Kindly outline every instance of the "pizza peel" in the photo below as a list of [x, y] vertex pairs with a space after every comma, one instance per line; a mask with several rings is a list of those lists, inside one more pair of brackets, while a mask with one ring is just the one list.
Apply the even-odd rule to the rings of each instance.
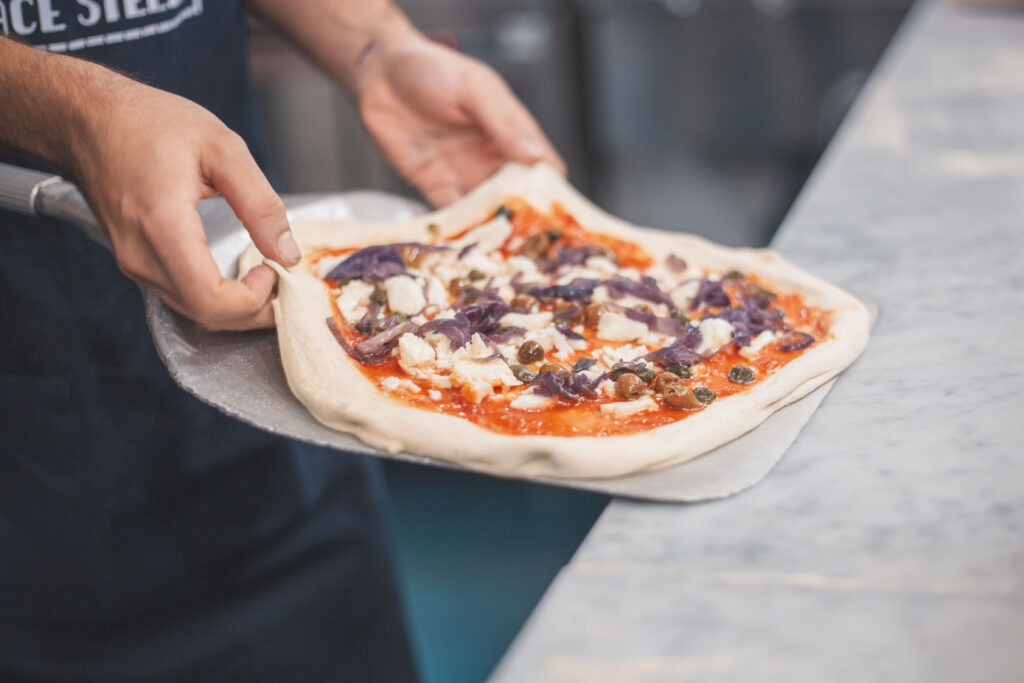
[[[406, 453], [392, 455], [372, 448], [350, 435], [332, 430], [318, 423], [289, 391], [278, 353], [276, 335], [272, 330], [237, 333], [207, 331], [168, 308], [155, 294], [143, 288], [147, 320], [157, 351], [175, 382], [193, 395], [229, 415], [267, 431], [335, 449], [453, 469], [464, 469], [456, 464]], [[765, 477], [787, 450], [835, 383], [833, 379], [797, 402], [779, 410], [750, 432], [693, 460], [664, 468], [608, 479], [554, 479], [526, 476], [529, 480], [636, 499], [669, 502], [694, 502], [723, 498], [742, 491]], [[109, 248], [108, 239], [76, 187], [60, 177], [0, 164], [0, 208], [46, 216], [72, 222], [96, 241]], [[345, 220], [378, 221], [406, 220], [427, 210], [422, 204], [397, 196], [367, 190], [333, 195], [285, 195], [291, 220]], [[250, 243], [249, 236], [223, 199], [200, 201], [199, 209], [214, 258], [225, 277], [237, 276], [237, 258]]]

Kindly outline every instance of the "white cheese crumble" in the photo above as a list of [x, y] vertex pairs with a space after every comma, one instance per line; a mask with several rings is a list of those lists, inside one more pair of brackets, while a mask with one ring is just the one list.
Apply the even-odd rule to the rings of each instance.
[[670, 293], [670, 297], [675, 307], [688, 311], [693, 299], [699, 291], [700, 283], [698, 280], [692, 280], [682, 284]]
[[389, 308], [395, 313], [411, 316], [419, 313], [426, 306], [426, 300], [422, 287], [412, 278], [406, 275], [401, 275], [388, 278], [384, 283]]
[[548, 396], [543, 396], [536, 393], [531, 389], [522, 393], [509, 403], [509, 407], [521, 410], [535, 410], [544, 408], [555, 402], [555, 398]]
[[334, 258], [328, 257], [321, 258], [317, 263], [317, 273], [319, 279], [323, 279], [336, 267], [342, 262], [348, 258], [348, 254], [343, 256]]
[[405, 333], [398, 340], [399, 364], [406, 372], [410, 372], [412, 368], [434, 363], [436, 359], [435, 349], [429, 343], [412, 333]]
[[703, 354], [709, 351], [716, 351], [727, 343], [732, 339], [733, 327], [731, 323], [719, 318], [707, 318], [701, 321], [698, 328], [702, 336], [702, 340], [696, 351]]
[[501, 247], [512, 233], [512, 226], [506, 215], [499, 215], [494, 218], [472, 230], [460, 238], [452, 242], [451, 246], [458, 250], [475, 243], [477, 247], [473, 250], [485, 253], [492, 251]]
[[438, 401], [441, 400], [442, 396], [441, 392], [435, 389], [431, 389], [427, 392], [429, 398], [434, 401]]
[[451, 380], [453, 386], [459, 387], [465, 397], [475, 403], [479, 403], [492, 394], [495, 387], [505, 386], [509, 387], [520, 385], [520, 381], [516, 379], [509, 367], [503, 360], [497, 359], [489, 361], [483, 361], [462, 359], [455, 362], [452, 369]]
[[546, 327], [552, 322], [553, 314], [550, 312], [543, 312], [527, 314], [513, 313], [504, 314], [500, 321], [501, 326], [520, 327], [528, 330], [533, 329], [540, 329]]
[[748, 346], [740, 348], [739, 354], [745, 358], [750, 359], [756, 358], [760, 353], [763, 348], [776, 339], [775, 334], [770, 330], [764, 330], [750, 341]]
[[645, 395], [633, 400], [602, 404], [600, 409], [602, 413], [610, 414], [616, 417], [624, 417], [646, 411], [655, 408], [657, 404], [650, 396]]
[[604, 311], [600, 316], [597, 328], [597, 337], [604, 340], [625, 342], [634, 341], [646, 336], [648, 329], [644, 323], [636, 321], [614, 311]]
[[443, 283], [437, 278], [429, 275], [426, 279], [425, 296], [427, 303], [443, 309], [449, 305], [449, 294], [447, 289]]
[[361, 280], [353, 280], [341, 288], [341, 292], [336, 301], [340, 312], [347, 321], [351, 322], [360, 318], [365, 314], [369, 299], [374, 290], [374, 286]]

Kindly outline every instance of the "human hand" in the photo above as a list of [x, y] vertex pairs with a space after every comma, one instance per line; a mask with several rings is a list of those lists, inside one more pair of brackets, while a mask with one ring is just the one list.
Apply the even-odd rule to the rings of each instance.
[[495, 172], [507, 161], [529, 163], [546, 160], [564, 175], [565, 165], [530, 114], [505, 83], [492, 69], [482, 63], [419, 36], [393, 49], [381, 46], [382, 54], [375, 56], [375, 67], [358, 85], [356, 94], [363, 121], [376, 142], [398, 171], [438, 207], [449, 204]]
[[109, 236], [119, 267], [129, 278], [155, 291], [170, 306], [209, 329], [250, 329], [274, 324], [270, 300], [277, 276], [266, 264], [253, 269], [240, 281], [223, 278], [207, 246], [203, 227], [196, 208], [198, 200], [223, 195], [264, 255], [288, 266], [299, 260], [299, 250], [292, 237], [283, 204], [257, 166], [243, 140], [208, 111], [183, 98], [119, 77], [110, 106], [97, 106], [72, 155], [73, 175]]

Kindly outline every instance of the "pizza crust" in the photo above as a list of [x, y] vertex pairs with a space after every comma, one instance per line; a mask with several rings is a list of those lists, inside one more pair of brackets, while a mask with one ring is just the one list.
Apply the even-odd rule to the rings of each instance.
[[[736, 269], [757, 275], [769, 288], [800, 293], [808, 304], [834, 311], [829, 339], [820, 341], [747, 392], [721, 398], [703, 410], [677, 422], [632, 435], [591, 437], [516, 436], [497, 433], [450, 415], [404, 405], [379, 390], [343, 352], [324, 321], [333, 314], [322, 282], [298, 268], [287, 269], [268, 261], [281, 275], [274, 307], [281, 356], [290, 389], [319, 421], [334, 429], [352, 434], [371, 446], [390, 453], [407, 452], [455, 462], [463, 466], [500, 475], [587, 478], [611, 477], [679, 463], [696, 457], [753, 429], [773, 412], [811, 392], [850, 365], [866, 346], [870, 324], [867, 308], [849, 293], [793, 266], [772, 250], [725, 248], [695, 236], [636, 227], [603, 212], [578, 193], [549, 166], [508, 165], [454, 205], [403, 223], [294, 223], [295, 239], [306, 249], [434, 239], [427, 226], [438, 225], [441, 237], [452, 236], [485, 219], [508, 197], [518, 196], [544, 211], [556, 200], [587, 229], [638, 242], [652, 254], [676, 253], [692, 263], [713, 270]], [[263, 259], [253, 246], [239, 258], [242, 275]]]

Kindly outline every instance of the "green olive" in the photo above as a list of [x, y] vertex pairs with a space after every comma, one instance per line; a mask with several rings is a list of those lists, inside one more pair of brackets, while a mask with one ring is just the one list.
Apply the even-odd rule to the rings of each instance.
[[680, 363], [674, 363], [666, 366], [666, 371], [675, 375], [683, 379], [690, 379], [692, 376], [692, 372], [690, 366]]
[[693, 394], [701, 404], [707, 405], [713, 402], [717, 398], [717, 394], [713, 391], [705, 387], [697, 387], [693, 389]]
[[755, 378], [755, 373], [750, 367], [739, 364], [732, 367], [728, 373], [728, 379], [732, 382], [742, 384], [748, 384], [753, 382]]
[[509, 366], [516, 378], [516, 379], [524, 383], [528, 383], [537, 377], [537, 373], [530, 369], [522, 365], [516, 364]]

